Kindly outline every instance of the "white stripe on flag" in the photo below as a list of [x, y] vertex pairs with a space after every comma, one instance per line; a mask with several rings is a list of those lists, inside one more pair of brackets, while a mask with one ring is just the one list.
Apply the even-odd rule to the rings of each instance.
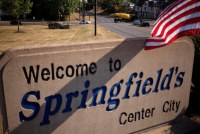
[[200, 17], [200, 12], [195, 12], [197, 13], [190, 14], [180, 19], [173, 23], [165, 29], [163, 36], [160, 37], [164, 39], [165, 37], [166, 39], [166, 36], [167, 32], [168, 32], [173, 28], [182, 22], [183, 22], [190, 19], [195, 18], [196, 18]]
[[[163, 28], [170, 20], [175, 18], [176, 17], [189, 10], [196, 7], [200, 6], [200, 2], [198, 3], [196, 3], [190, 6], [189, 6], [183, 10], [182, 10], [175, 14], [171, 16], [170, 17], [170, 18], [163, 22], [161, 26], [159, 27], [158, 31], [155, 36], [159, 36]], [[178, 20], [177, 19], [177, 21], [178, 21]]]
[[[165, 15], [160, 17], [162, 18], [157, 22], [156, 21], [156, 25], [153, 27], [152, 34], [155, 29], [160, 23], [160, 22], [166, 18], [173, 13], [176, 9], [181, 7], [185, 5], [186, 4], [192, 0], [187, 0], [177, 6], [175, 9], [173, 9]], [[159, 19], [159, 18], [158, 17], [158, 19]]]
[[200, 0], [183, 0], [181, 1], [179, 0], [170, 5], [167, 9], [163, 11], [156, 22], [151, 33], [152, 35], [153, 36], [148, 39], [147, 38], [145, 45], [146, 45], [145, 50], [148, 50], [164, 46], [169, 44], [176, 40], [178, 38], [184, 36], [189, 36], [197, 34], [200, 34]]
[[[164, 42], [156, 42], [150, 41], [152, 42], [146, 42], [146, 46], [154, 46], [165, 45], [166, 44], [174, 37], [179, 33], [187, 30], [192, 30], [193, 29], [194, 30], [198, 28], [200, 28], [200, 23], [195, 23], [193, 24], [186, 25], [182, 27], [181, 27], [176, 30], [171, 34], [170, 34]], [[159, 39], [156, 37], [157, 38], [152, 37], [152, 38], [149, 39]]]

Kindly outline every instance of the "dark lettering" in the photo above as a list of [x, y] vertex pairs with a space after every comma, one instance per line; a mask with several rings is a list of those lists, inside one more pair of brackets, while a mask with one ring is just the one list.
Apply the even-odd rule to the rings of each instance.
[[169, 105], [169, 102], [167, 101], [165, 102], [164, 103], [163, 108], [163, 112], [165, 112], [165, 113], [169, 111], [169, 107], [168, 109]]
[[58, 73], [65, 70], [64, 69], [62, 66], [58, 66], [60, 67], [57, 67], [56, 72], [56, 77], [59, 79], [63, 79], [64, 75], [63, 73]]
[[125, 125], [127, 121], [126, 118], [123, 122], [122, 120], [122, 116], [126, 116], [125, 117], [128, 115], [124, 112], [122, 113], [121, 114], [119, 119], [119, 123], [122, 125]]
[[[74, 75], [74, 69], [72, 65], [70, 65], [66, 67], [66, 76], [69, 77], [73, 77]], [[69, 70], [71, 69], [71, 74], [69, 74]]]
[[[41, 76], [42, 80], [47, 81], [50, 79], [50, 72], [48, 68], [43, 68], [41, 72]], [[45, 78], [45, 76], [46, 76], [46, 77]]]
[[[80, 73], [82, 77], [85, 71], [85, 74], [87, 76], [88, 75], [88, 67], [87, 64], [84, 64], [82, 65], [82, 64], [76, 65], [77, 68], [76, 68], [76, 76], [79, 76]], [[79, 68], [81, 68], [79, 69]], [[85, 69], [84, 69], [85, 68]], [[81, 69], [81, 70], [80, 70]]]
[[55, 80], [54, 68], [54, 64], [52, 62], [51, 64], [52, 76], [52, 80]]
[[134, 117], [133, 113], [130, 113], [128, 117], [128, 122], [133, 122]]
[[109, 67], [110, 72], [113, 72], [112, 65], [113, 61], [111, 57], [109, 61], [110, 69]]
[[89, 71], [91, 74], [95, 74], [97, 70], [97, 66], [95, 62], [93, 62], [90, 64]]
[[30, 68], [28, 72], [27, 73], [26, 67], [22, 67], [23, 71], [24, 71], [25, 77], [27, 81], [28, 84], [32, 83], [31, 82], [31, 78], [33, 75], [34, 82], [37, 83], [38, 82], [38, 78], [39, 74], [38, 76], [39, 73], [40, 65], [38, 65], [37, 64], [36, 69], [35, 71], [33, 66], [28, 67]]
[[121, 62], [118, 58], [114, 63], [114, 69], [118, 71], [121, 69]]

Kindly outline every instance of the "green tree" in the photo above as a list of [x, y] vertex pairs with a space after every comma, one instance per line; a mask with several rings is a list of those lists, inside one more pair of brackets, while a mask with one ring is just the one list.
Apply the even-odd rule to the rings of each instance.
[[101, 3], [102, 10], [103, 9], [107, 11], [107, 12], [111, 13], [115, 12], [115, 7], [118, 6], [118, 7], [122, 4], [123, 0], [103, 0]]
[[0, 0], [0, 9], [2, 5], [2, 0]]
[[33, 2], [33, 6], [31, 15], [34, 16], [38, 18], [42, 18], [50, 20], [58, 20], [61, 16], [59, 18], [59, 15], [62, 15], [62, 17], [68, 16], [79, 8], [79, 4], [80, 0], [30, 0]]
[[9, 14], [17, 18], [18, 22], [18, 33], [19, 31], [19, 19], [20, 15], [27, 14], [29, 14], [31, 12], [31, 8], [33, 4], [30, 0], [2, 0], [2, 7], [3, 11], [4, 11]]
[[64, 14], [62, 15], [66, 15], [69, 16], [69, 20], [70, 19], [70, 15], [76, 11], [79, 7], [80, 0], [63, 0], [60, 6], [60, 11]]

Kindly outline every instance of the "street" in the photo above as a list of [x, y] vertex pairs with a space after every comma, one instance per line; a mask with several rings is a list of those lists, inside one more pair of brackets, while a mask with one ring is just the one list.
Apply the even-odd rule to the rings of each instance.
[[98, 15], [97, 18], [97, 24], [99, 24], [103, 26], [113, 32], [125, 38], [132, 38], [145, 37], [149, 37], [151, 32], [152, 26], [148, 27], [143, 27], [133, 26], [132, 23], [128, 23], [122, 22], [115, 23], [113, 20], [113, 17], [107, 16], [102, 16]]

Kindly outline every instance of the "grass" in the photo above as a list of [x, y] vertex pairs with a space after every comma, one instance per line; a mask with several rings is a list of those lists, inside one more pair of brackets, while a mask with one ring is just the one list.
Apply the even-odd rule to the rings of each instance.
[[83, 42], [100, 41], [110, 39], [110, 40], [114, 39], [118, 39], [122, 37], [120, 37], [114, 33], [111, 32], [103, 27], [98, 25], [97, 28], [97, 36], [94, 36], [94, 25], [91, 24], [87, 25], [78, 25], [80, 24], [73, 25], [68, 29], [48, 29], [48, 25], [47, 24], [39, 25], [21, 25], [20, 27], [20, 31], [18, 34], [17, 30], [17, 26], [13, 26], [9, 25], [1, 26], [1, 22], [0, 24], [0, 52], [7, 50], [7, 49], [19, 46], [29, 46], [38, 45], [59, 44], [65, 44]]

